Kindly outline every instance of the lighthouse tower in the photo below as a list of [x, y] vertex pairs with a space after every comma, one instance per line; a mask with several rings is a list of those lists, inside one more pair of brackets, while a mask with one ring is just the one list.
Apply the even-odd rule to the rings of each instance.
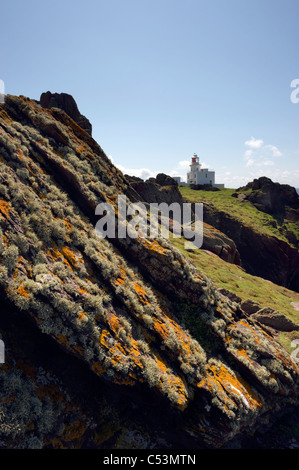
[[197, 154], [195, 152], [192, 158], [192, 161], [190, 165], [190, 168], [191, 172], [195, 172], [200, 170], [202, 166], [203, 165], [199, 162], [199, 158]]
[[206, 185], [220, 188], [224, 188], [224, 184], [215, 184], [215, 171], [203, 167], [202, 163], [200, 163], [198, 155], [195, 153], [191, 159], [190, 170], [187, 174], [187, 185], [201, 185], [206, 186]]
[[187, 184], [197, 184], [197, 176], [198, 174], [201, 170], [202, 164], [200, 163], [198, 155], [195, 152], [194, 154], [191, 161], [190, 168], [190, 172], [188, 172], [187, 177]]

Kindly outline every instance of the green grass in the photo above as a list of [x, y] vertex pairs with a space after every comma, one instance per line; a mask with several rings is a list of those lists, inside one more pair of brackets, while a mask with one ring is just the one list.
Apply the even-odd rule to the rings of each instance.
[[181, 186], [179, 188], [183, 198], [189, 202], [196, 202], [205, 201], [211, 204], [215, 207], [215, 210], [220, 211], [240, 222], [244, 226], [252, 228], [255, 231], [270, 236], [274, 236], [286, 242], [290, 243], [284, 234], [285, 230], [292, 230], [299, 240], [299, 228], [297, 224], [288, 223], [287, 225], [279, 224], [276, 217], [258, 210], [251, 202], [246, 200], [241, 202], [236, 198], [231, 195], [237, 191], [234, 189], [223, 188], [218, 191], [213, 191], [193, 190], [187, 186]]
[[[186, 257], [192, 261], [195, 266], [203, 272], [206, 276], [212, 280], [216, 288], [225, 288], [238, 295], [242, 300], [251, 299], [257, 302], [263, 307], [270, 307], [284, 314], [294, 322], [299, 325], [299, 312], [295, 310], [291, 304], [293, 302], [299, 302], [299, 293], [284, 288], [262, 278], [251, 275], [236, 265], [228, 263], [216, 256], [199, 249], [189, 250], [185, 249], [184, 245], [185, 239], [183, 238], [170, 239], [174, 246], [180, 250]], [[278, 338], [282, 345], [290, 352], [292, 351], [291, 346], [291, 341], [299, 337], [299, 332], [293, 332], [289, 333], [281, 333]]]

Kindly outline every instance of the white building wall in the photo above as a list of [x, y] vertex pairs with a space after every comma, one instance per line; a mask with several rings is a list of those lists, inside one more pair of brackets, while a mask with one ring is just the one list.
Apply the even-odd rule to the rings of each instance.
[[209, 184], [214, 185], [215, 183], [215, 173], [214, 171], [210, 171], [207, 169], [198, 169], [198, 168], [194, 171], [192, 171], [187, 174], [187, 182], [190, 184], [201, 184], [201, 185], [205, 184]]
[[209, 184], [214, 185], [215, 183], [215, 173], [214, 171], [210, 171], [207, 169], [203, 169], [196, 173], [196, 184]]

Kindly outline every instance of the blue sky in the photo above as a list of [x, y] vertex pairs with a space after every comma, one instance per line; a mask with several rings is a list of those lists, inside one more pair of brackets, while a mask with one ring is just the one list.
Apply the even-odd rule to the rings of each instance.
[[4, 81], [6, 93], [38, 99], [43, 91], [65, 92], [73, 95], [82, 114], [86, 115], [93, 125], [93, 136], [113, 162], [125, 172], [146, 177], [162, 172], [184, 177], [193, 153], [197, 153], [203, 163], [216, 171], [216, 182], [225, 183], [227, 187], [238, 187], [256, 177], [265, 175], [276, 181], [299, 187], [299, 105], [291, 102], [291, 82], [299, 77], [299, 0], [98, 0], [50, 0], [4, 0], [1, 4], [1, 46], [0, 79]]

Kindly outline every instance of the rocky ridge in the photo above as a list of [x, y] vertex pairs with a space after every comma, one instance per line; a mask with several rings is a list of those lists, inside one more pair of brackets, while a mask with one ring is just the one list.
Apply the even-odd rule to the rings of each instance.
[[[3, 307], [0, 317], [0, 334], [6, 346], [6, 362], [0, 366], [1, 399], [0, 424], [0, 448], [58, 448], [103, 447], [107, 448], [196, 447], [218, 448], [246, 432], [253, 432], [286, 407], [298, 404], [298, 367], [283, 348], [235, 302], [217, 292], [211, 281], [164, 239], [128, 238], [100, 239], [95, 230], [97, 204], [102, 201], [113, 205], [117, 215], [117, 196], [125, 193], [130, 200], [138, 200], [138, 194], [90, 135], [61, 109], [44, 107], [25, 97], [6, 96], [5, 104], [0, 106], [0, 261], [0, 294]], [[183, 323], [187, 315], [190, 327], [188, 331]], [[62, 364], [70, 368], [65, 374]]]

